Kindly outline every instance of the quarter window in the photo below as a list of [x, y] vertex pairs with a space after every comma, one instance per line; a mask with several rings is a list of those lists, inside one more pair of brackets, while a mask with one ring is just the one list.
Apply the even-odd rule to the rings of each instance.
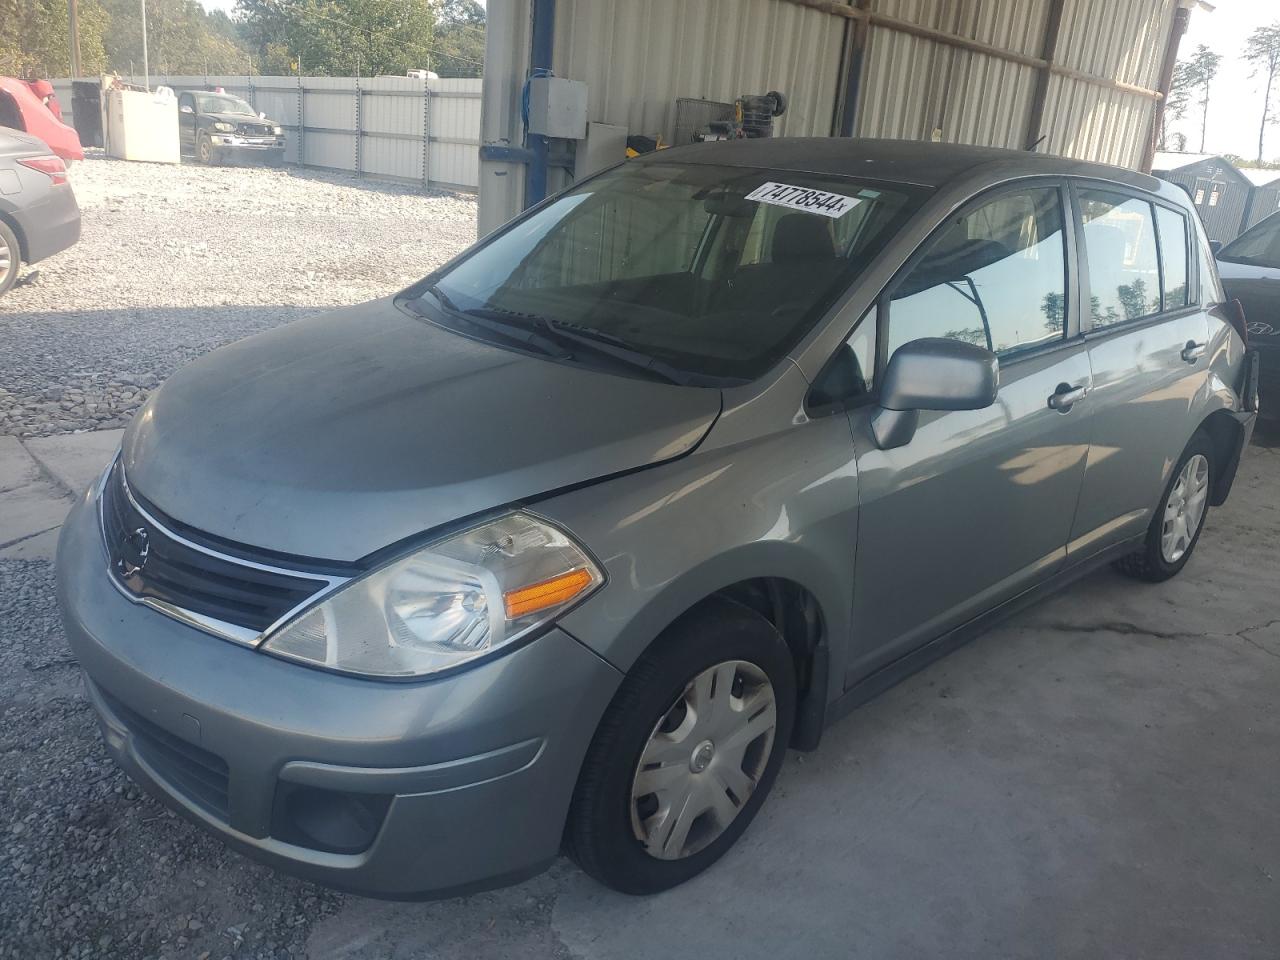
[[1151, 203], [1142, 200], [1082, 189], [1080, 196], [1090, 284], [1090, 312], [1094, 327], [1106, 326], [1155, 314], [1161, 309], [1158, 257]]
[[1167, 208], [1156, 207], [1162, 270], [1163, 306], [1165, 310], [1177, 309], [1188, 304], [1187, 226], [1185, 217]]
[[929, 242], [926, 253], [893, 292], [889, 315], [887, 356], [906, 343], [920, 338], [935, 337], [964, 340], [1004, 355], [1064, 338], [1067, 303], [1063, 219], [1059, 190], [1051, 187], [1003, 195], [969, 212], [950, 219]]

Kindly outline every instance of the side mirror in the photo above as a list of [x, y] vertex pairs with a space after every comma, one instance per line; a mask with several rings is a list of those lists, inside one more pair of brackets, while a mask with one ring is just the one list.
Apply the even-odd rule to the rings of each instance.
[[982, 409], [994, 403], [998, 391], [999, 367], [996, 355], [984, 348], [957, 340], [938, 338], [926, 338], [907, 343], [894, 352], [886, 369], [880, 393], [879, 407], [870, 423], [880, 449], [892, 449], [906, 444], [914, 436], [920, 410], [941, 410], [946, 411]]
[[179, 107], [181, 113], [186, 114], [193, 114], [194, 110], [191, 106], [184, 104]]

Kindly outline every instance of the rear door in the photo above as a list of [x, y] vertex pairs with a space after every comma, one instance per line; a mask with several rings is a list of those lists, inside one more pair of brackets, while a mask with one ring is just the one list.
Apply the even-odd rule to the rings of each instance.
[[915, 437], [902, 448], [879, 450], [869, 426], [873, 405], [850, 411], [858, 465], [860, 509], [855, 585], [853, 654], [847, 681], [852, 682], [1044, 579], [1062, 562], [1082, 479], [1089, 440], [1089, 403], [1050, 404], [1050, 397], [1090, 388], [1086, 348], [1076, 332], [1078, 316], [1064, 183], [1037, 179], [981, 196], [941, 225], [891, 284], [863, 325], [878, 320], [879, 372], [900, 345], [928, 336], [959, 339], [991, 348], [1000, 359], [999, 393], [993, 406], [977, 411], [921, 412]]
[[1083, 317], [1093, 384], [1089, 401], [1093, 416], [1093, 433], [1081, 497], [1068, 549], [1082, 557], [1144, 531], [1175, 463], [1198, 425], [1199, 403], [1207, 381], [1209, 324], [1196, 287], [1192, 239], [1194, 231], [1186, 210], [1152, 196], [1111, 184], [1077, 181], [1072, 188], [1082, 278], [1088, 309]]

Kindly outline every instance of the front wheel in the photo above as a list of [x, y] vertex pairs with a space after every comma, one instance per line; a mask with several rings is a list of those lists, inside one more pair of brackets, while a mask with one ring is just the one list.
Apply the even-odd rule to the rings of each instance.
[[590, 747], [575, 792], [566, 834], [568, 852], [588, 874], [616, 890], [647, 895], [678, 885], [706, 869], [728, 850], [753, 819], [777, 776], [792, 727], [796, 695], [793, 663], [785, 641], [766, 619], [733, 601], [710, 601], [669, 629], [633, 668], [606, 713]]
[[1115, 567], [1126, 575], [1149, 582], [1161, 582], [1175, 576], [1188, 562], [1203, 530], [1209, 507], [1209, 497], [1214, 477], [1214, 446], [1211, 438], [1203, 431], [1197, 431], [1176, 465], [1150, 525], [1143, 549], [1116, 562]]
[[202, 133], [197, 140], [196, 152], [199, 162], [206, 165], [211, 165], [213, 161], [211, 140], [208, 135]]

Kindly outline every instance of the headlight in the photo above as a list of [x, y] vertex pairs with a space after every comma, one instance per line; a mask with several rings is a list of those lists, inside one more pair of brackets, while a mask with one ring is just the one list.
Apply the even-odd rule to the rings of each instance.
[[451, 668], [500, 649], [543, 625], [597, 588], [604, 581], [599, 568], [567, 534], [527, 514], [515, 513], [458, 533], [353, 581], [267, 638], [261, 649], [280, 656], [339, 671], [378, 677], [420, 676]]
[[283, 128], [277, 125], [272, 127], [272, 131], [274, 135], [279, 136], [283, 133]]
[[233, 132], [235, 128], [233, 123], [222, 121], [215, 121], [213, 124], [213, 129], [220, 132]]

